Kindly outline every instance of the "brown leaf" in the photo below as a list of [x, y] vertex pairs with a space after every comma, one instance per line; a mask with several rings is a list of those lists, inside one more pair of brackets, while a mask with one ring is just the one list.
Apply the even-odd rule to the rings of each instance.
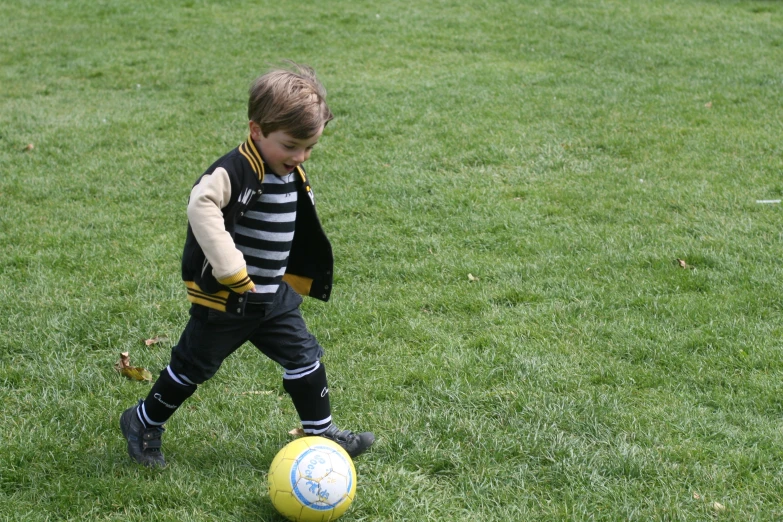
[[468, 280], [471, 282], [475, 282], [479, 280], [479, 278], [475, 276], [473, 276], [470, 272], [468, 275]]
[[711, 102], [707, 102], [705, 105], [706, 108], [711, 108], [712, 106], [712, 102], [710, 101]]
[[130, 365], [129, 352], [122, 352], [121, 355], [120, 360], [115, 363], [114, 368], [124, 376], [130, 379], [140, 381], [152, 381], [152, 374], [147, 369], [139, 367], [134, 367]]
[[693, 492], [693, 499], [697, 500], [701, 500], [701, 495], [699, 493], [695, 492]]
[[168, 338], [164, 336], [158, 336], [148, 339], [147, 338], [144, 342], [146, 346], [150, 346], [168, 340]]
[[685, 260], [681, 259], [677, 259], [677, 261], [680, 267], [686, 269], [684, 268], [689, 268]]
[[140, 381], [152, 381], [152, 375], [147, 369], [138, 367], [125, 367], [120, 370], [121, 374], [130, 379]]
[[34, 144], [30, 143], [24, 147], [24, 151], [27, 152], [32, 151], [34, 148]]
[[304, 429], [300, 428], [294, 428], [287, 433], [295, 437], [300, 437], [305, 435]]
[[713, 502], [712, 506], [715, 511], [723, 511], [726, 509], [724, 505], [716, 501], [717, 502]]
[[130, 366], [129, 357], [129, 352], [123, 352], [119, 355], [121, 355], [120, 359], [114, 366], [117, 371], [119, 371], [123, 368], [126, 368]]

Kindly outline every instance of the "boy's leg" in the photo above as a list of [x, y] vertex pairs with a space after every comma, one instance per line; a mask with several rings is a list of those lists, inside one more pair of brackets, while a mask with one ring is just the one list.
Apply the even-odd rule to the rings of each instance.
[[325, 368], [319, 360], [312, 364], [304, 367], [285, 371], [283, 375], [283, 386], [292, 399], [302, 424], [303, 430], [307, 435], [320, 435], [328, 429], [332, 422], [328, 386]]
[[332, 422], [325, 366], [318, 361], [312, 365], [302, 368], [285, 371], [283, 377], [284, 388], [290, 395], [301, 421], [303, 429], [306, 435], [316, 435], [330, 439], [342, 446], [351, 457], [356, 457], [368, 449], [374, 442], [374, 435], [370, 432], [356, 433], [346, 430], [339, 430]]
[[328, 384], [325, 368], [320, 359], [323, 354], [323, 349], [314, 337], [307, 329], [298, 307], [302, 299], [286, 284], [281, 284], [281, 294], [275, 298], [279, 305], [265, 319], [249, 340], [265, 354], [284, 368], [283, 383], [284, 388], [291, 397], [301, 421], [304, 432], [308, 435], [319, 435], [336, 441], [353, 457], [359, 455], [374, 443], [374, 435], [369, 432], [356, 434], [352, 432], [338, 429], [332, 422]]
[[214, 315], [211, 320], [206, 309], [194, 308], [191, 312], [191, 317], [177, 344], [173, 349], [170, 364], [163, 370], [145, 399], [123, 412], [119, 424], [128, 443], [128, 454], [136, 461], [147, 466], [165, 466], [165, 460], [160, 450], [163, 425], [196, 390], [198, 385], [212, 377], [226, 358], [245, 342], [254, 325], [250, 322], [228, 318], [225, 314]]
[[174, 413], [196, 390], [198, 386], [183, 374], [175, 374], [169, 364], [162, 372], [145, 399], [139, 407], [137, 413], [142, 423], [149, 427], [156, 426], [162, 426]]
[[161, 450], [161, 438], [164, 431], [163, 425], [182, 403], [195, 392], [197, 385], [184, 382], [172, 372], [171, 367], [167, 366], [161, 373], [145, 400], [140, 400], [138, 404], [124, 411], [120, 419], [120, 427], [128, 443], [127, 447], [129, 455], [137, 462], [149, 467], [163, 467], [167, 464]]

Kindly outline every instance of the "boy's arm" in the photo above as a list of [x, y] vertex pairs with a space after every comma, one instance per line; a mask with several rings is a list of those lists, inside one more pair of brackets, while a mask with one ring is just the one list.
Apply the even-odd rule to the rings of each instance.
[[253, 290], [254, 286], [247, 273], [245, 260], [241, 252], [237, 249], [233, 240], [225, 228], [222, 210], [229, 202], [231, 194], [231, 184], [228, 173], [224, 168], [217, 168], [213, 173], [203, 176], [191, 191], [187, 212], [188, 219], [195, 237], [212, 268], [212, 274], [222, 284], [227, 286], [237, 293], [242, 293]]

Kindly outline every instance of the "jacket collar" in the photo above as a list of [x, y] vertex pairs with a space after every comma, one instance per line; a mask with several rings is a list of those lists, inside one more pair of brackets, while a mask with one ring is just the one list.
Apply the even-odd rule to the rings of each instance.
[[248, 161], [253, 170], [258, 177], [259, 181], [262, 181], [265, 174], [265, 169], [263, 160], [252, 139], [249, 135], [247, 140], [238, 147], [239, 151]]

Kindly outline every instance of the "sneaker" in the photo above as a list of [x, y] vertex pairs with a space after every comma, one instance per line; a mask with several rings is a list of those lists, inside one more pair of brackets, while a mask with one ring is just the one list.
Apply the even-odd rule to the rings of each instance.
[[137, 414], [137, 410], [138, 406], [132, 406], [123, 412], [120, 418], [120, 426], [123, 434], [127, 441], [127, 450], [130, 457], [140, 464], [149, 467], [165, 467], [166, 463], [163, 455], [160, 449], [162, 443], [161, 438], [162, 434], [165, 430], [161, 427], [146, 428], [140, 420]]
[[335, 442], [343, 448], [348, 453], [351, 458], [357, 457], [369, 448], [374, 443], [375, 439], [373, 432], [365, 432], [357, 434], [347, 430], [339, 430], [333, 423], [321, 436]]

